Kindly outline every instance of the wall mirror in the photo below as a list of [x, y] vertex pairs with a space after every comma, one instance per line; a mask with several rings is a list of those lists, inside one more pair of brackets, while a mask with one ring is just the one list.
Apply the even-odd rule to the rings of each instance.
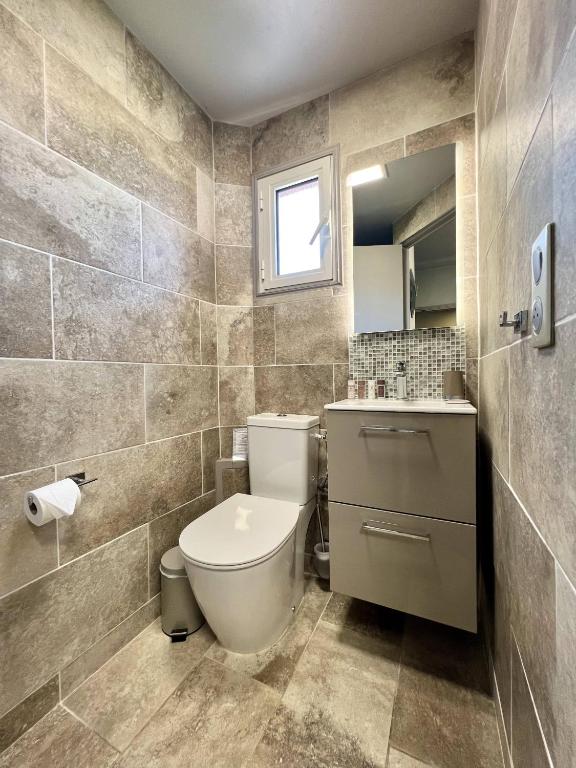
[[354, 331], [360, 333], [452, 326], [456, 325], [456, 227], [455, 148], [452, 144], [358, 171], [349, 177], [348, 182], [352, 189], [353, 215], [353, 265]]

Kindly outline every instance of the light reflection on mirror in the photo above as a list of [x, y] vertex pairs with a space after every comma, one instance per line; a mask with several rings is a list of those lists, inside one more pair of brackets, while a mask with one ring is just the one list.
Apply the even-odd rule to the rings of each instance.
[[455, 146], [448, 145], [386, 164], [387, 175], [375, 180], [373, 169], [365, 169], [363, 183], [361, 170], [349, 175], [357, 177], [353, 188], [353, 231], [354, 331], [360, 333], [408, 329], [452, 326], [456, 324], [456, 243]]

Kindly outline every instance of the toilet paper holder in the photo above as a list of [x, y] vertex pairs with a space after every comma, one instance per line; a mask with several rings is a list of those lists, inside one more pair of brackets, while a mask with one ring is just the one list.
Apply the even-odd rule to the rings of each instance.
[[79, 487], [96, 481], [99, 478], [86, 479], [86, 472], [81, 472], [70, 475], [66, 478], [73, 480]]

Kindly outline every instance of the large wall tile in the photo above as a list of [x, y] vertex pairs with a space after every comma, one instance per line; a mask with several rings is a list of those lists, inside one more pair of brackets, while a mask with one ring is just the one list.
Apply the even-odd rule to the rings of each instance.
[[145, 372], [147, 439], [156, 440], [170, 436], [203, 430], [218, 425], [218, 379], [216, 367], [192, 366], [177, 366], [148, 365]]
[[282, 113], [257, 125], [252, 128], [252, 164], [254, 172], [259, 172], [299, 159], [323, 149], [329, 142], [329, 96], [322, 96], [316, 99]]
[[4, 751], [26, 731], [43, 717], [59, 703], [59, 679], [55, 676], [16, 706], [0, 719], [0, 753]]
[[47, 97], [47, 118], [49, 146], [175, 218], [192, 229], [196, 229], [196, 170], [189, 152], [179, 144], [171, 143], [134, 118], [131, 112], [69, 62], [47, 47], [46, 63], [48, 88]]
[[136, 278], [140, 272], [140, 227], [138, 202], [126, 194], [7, 127], [0, 126], [0, 203], [2, 218], [0, 225], [0, 237], [44, 251]]
[[[525, 342], [511, 347], [510, 386], [512, 395], [510, 406], [511, 456], [510, 476], [513, 486], [535, 522], [569, 576], [576, 581], [576, 551], [573, 544], [576, 539], [576, 519], [573, 513], [573, 506], [576, 495], [576, 453], [573, 449], [573, 439], [576, 432], [576, 412], [573, 407], [576, 397], [576, 380], [573, 374], [576, 366], [576, 322], [572, 321], [556, 328], [556, 346], [539, 351]], [[540, 466], [545, 460], [546, 472], [538, 472], [533, 469]]]
[[98, 363], [84, 363], [2, 360], [0, 364], [0, 411], [4, 415], [0, 422], [0, 475], [18, 472], [27, 469], [112, 450], [140, 443], [144, 441], [143, 379], [141, 366]]
[[58, 260], [53, 266], [55, 352], [57, 357], [66, 359], [105, 360], [195, 364], [200, 362], [200, 327], [198, 302], [187, 297], [69, 262]]
[[348, 361], [348, 301], [346, 297], [335, 297], [306, 301], [275, 305], [276, 348], [276, 362], [280, 364], [301, 363], [312, 363], [316, 364]]
[[431, 48], [397, 65], [356, 82], [333, 93], [330, 97], [330, 143], [340, 143], [346, 153], [376, 145], [448, 120], [459, 114], [468, 114], [474, 110], [474, 45], [472, 36], [468, 35]]
[[71, 61], [90, 75], [97, 83], [123, 102], [126, 94], [125, 75], [124, 26], [102, 0], [84, 0], [80, 3], [76, 0], [3, 0], [4, 4], [27, 23], [51, 45], [55, 47]]
[[576, 22], [576, 7], [571, 0], [553, 0], [545, 5], [538, 0], [524, 0], [518, 4], [507, 61], [507, 113], [508, 135], [507, 142], [508, 190], [511, 190], [547, 98], [557, 68]]
[[43, 46], [42, 39], [4, 8], [0, 5], [0, 119], [43, 142], [44, 138], [43, 64]]
[[215, 191], [215, 238], [217, 244], [252, 246], [252, 193], [250, 187], [222, 184], [216, 184]]
[[172, 144], [181, 145], [184, 152], [190, 153], [194, 163], [212, 176], [212, 121], [131, 32], [127, 30], [126, 38], [127, 106], [142, 122]]
[[406, 155], [408, 156], [450, 144], [456, 144], [456, 193], [457, 197], [475, 194], [475, 170], [476, 166], [475, 149], [475, 116], [473, 113], [464, 115], [416, 132], [406, 136]]
[[217, 427], [202, 432], [202, 489], [204, 494], [215, 489], [215, 462], [220, 456], [220, 429]]
[[254, 414], [254, 369], [250, 367], [219, 367], [220, 424], [224, 426], [241, 425], [246, 423], [247, 416]]
[[316, 415], [324, 421], [324, 405], [333, 401], [333, 365], [286, 365], [282, 366], [256, 367], [255, 375], [256, 412], [281, 412]]
[[267, 306], [254, 307], [253, 312], [254, 334], [254, 365], [274, 365], [276, 361], [275, 356], [275, 309], [273, 305]]
[[214, 248], [212, 243], [157, 211], [144, 205], [142, 211], [142, 227], [143, 269], [144, 281], [171, 290], [186, 294], [210, 302], [215, 302], [215, 281]]
[[201, 495], [202, 483], [200, 435], [196, 433], [58, 465], [57, 473], [59, 479], [84, 471], [87, 478], [98, 478], [97, 482], [82, 488], [82, 504], [71, 518], [60, 520], [58, 528], [60, 563], [65, 563]]
[[54, 469], [52, 467], [0, 478], [0, 595], [7, 593], [29, 582], [58, 566], [56, 531], [55, 521], [39, 527], [30, 524], [22, 513], [23, 503], [26, 492], [55, 481]]
[[5, 243], [0, 243], [0, 357], [50, 358], [52, 355], [50, 261], [49, 256]]
[[545, 224], [553, 220], [552, 108], [550, 101], [543, 113], [510, 199], [505, 224], [503, 256], [506, 262], [507, 288], [507, 296], [510, 307], [514, 311], [531, 307], [531, 290], [530, 257], [533, 242]]
[[83, 683], [89, 677], [101, 667], [125, 645], [130, 641], [159, 616], [161, 607], [159, 595], [150, 600], [120, 623], [62, 670], [60, 676], [61, 695], [63, 699]]
[[576, 649], [574, 641], [576, 634], [576, 589], [568, 580], [560, 568], [556, 565], [556, 636], [554, 708], [554, 727], [550, 729], [549, 742], [555, 765], [559, 768], [569, 768], [576, 764], [576, 734], [574, 726], [576, 722]]
[[203, 365], [217, 365], [217, 314], [216, 305], [200, 301], [201, 344], [201, 361]]
[[576, 311], [576, 260], [574, 256], [574, 244], [576, 240], [576, 219], [574, 212], [576, 205], [576, 125], [574, 119], [576, 112], [576, 90], [574, 86], [576, 79], [576, 41], [574, 39], [554, 85], [552, 101], [553, 115], [553, 184], [554, 204], [553, 219], [555, 223], [554, 236], [554, 282], [555, 318], [559, 319]]
[[490, 120], [495, 108], [498, 92], [503, 76], [504, 66], [518, 0], [492, 0], [486, 38], [486, 52], [482, 76], [482, 87], [479, 96], [478, 111], [485, 115], [485, 120]]
[[219, 365], [227, 366], [240, 365], [244, 366], [253, 364], [253, 320], [251, 307], [236, 307], [220, 306], [217, 311], [218, 319], [218, 359]]
[[181, 533], [188, 524], [212, 508], [215, 504], [215, 492], [213, 491], [151, 522], [149, 526], [150, 534], [149, 572], [150, 586], [150, 594], [153, 595], [160, 591], [160, 581], [159, 566], [162, 555], [169, 549], [177, 545]]
[[148, 557], [147, 530], [143, 527], [17, 591], [0, 601], [0, 631], [4, 662], [0, 670], [0, 712], [5, 712], [47, 680], [61, 667], [72, 660], [146, 601], [148, 589], [147, 566]]
[[247, 186], [251, 184], [251, 133], [250, 128], [226, 123], [215, 122], [213, 129], [215, 182], [220, 183], [236, 184]]
[[237, 305], [250, 306], [253, 301], [253, 253], [252, 248], [241, 246], [234, 246], [216, 245], [216, 270], [217, 298], [218, 304], [227, 305]]
[[545, 744], [538, 722], [538, 717], [535, 711], [530, 693], [529, 684], [524, 673], [520, 656], [515, 643], [513, 643], [512, 658], [512, 757], [514, 764], [523, 768], [542, 768], [549, 765]]

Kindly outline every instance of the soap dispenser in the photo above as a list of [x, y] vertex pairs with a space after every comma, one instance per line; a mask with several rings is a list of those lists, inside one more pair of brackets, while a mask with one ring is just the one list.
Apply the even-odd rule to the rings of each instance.
[[407, 388], [406, 365], [405, 361], [400, 361], [397, 363], [396, 374], [396, 379], [397, 399], [407, 399]]

